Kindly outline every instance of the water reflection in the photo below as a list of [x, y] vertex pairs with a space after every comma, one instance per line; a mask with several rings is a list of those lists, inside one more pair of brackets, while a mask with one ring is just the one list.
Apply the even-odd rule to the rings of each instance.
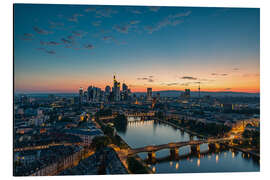
[[[149, 159], [147, 152], [138, 154], [148, 165], [154, 173], [169, 173], [182, 172], [186, 173], [197, 172], [228, 172], [259, 171], [259, 159], [253, 156], [228, 148], [225, 146], [221, 146], [217, 149], [209, 149], [208, 144], [201, 144], [199, 152], [192, 152], [190, 146], [187, 146], [179, 148], [179, 154], [171, 153], [170, 149], [165, 149], [155, 152], [155, 158]], [[171, 142], [187, 141], [192, 138], [197, 140], [197, 136], [191, 136], [187, 133], [181, 130], [172, 127], [160, 122], [152, 120], [139, 120], [137, 119], [127, 123], [126, 132], [118, 131], [118, 134], [133, 148], [144, 147], [142, 146], [157, 144], [163, 144]]]

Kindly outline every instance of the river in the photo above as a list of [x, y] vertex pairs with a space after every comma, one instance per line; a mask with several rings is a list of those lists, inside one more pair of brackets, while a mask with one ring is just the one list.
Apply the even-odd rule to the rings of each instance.
[[[258, 171], [260, 170], [259, 161], [250, 155], [228, 148], [224, 148], [221, 150], [213, 152], [209, 152], [207, 143], [200, 145], [200, 155], [192, 155], [190, 152], [190, 147], [188, 146], [180, 148], [178, 157], [171, 157], [169, 149], [157, 151], [155, 161], [149, 160], [147, 153], [139, 153], [138, 155], [147, 162], [148, 166], [156, 173], [190, 173], [213, 172], [247, 172]], [[137, 148], [149, 145], [154, 145], [165, 144], [171, 142], [188, 141], [191, 137], [195, 140], [199, 138], [191, 136], [186, 132], [182, 131], [171, 126], [157, 121], [151, 120], [140, 121], [140, 119], [130, 117], [127, 126], [116, 132], [133, 148]]]

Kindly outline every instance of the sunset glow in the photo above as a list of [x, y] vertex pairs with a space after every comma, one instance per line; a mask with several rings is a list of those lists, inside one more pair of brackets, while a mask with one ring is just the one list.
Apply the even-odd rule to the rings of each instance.
[[55, 6], [49, 5], [27, 5], [19, 4], [15, 6], [14, 23], [14, 84], [15, 92], [24, 93], [49, 92], [56, 93], [70, 93], [77, 92], [79, 87], [87, 88], [90, 84], [103, 89], [108, 85], [112, 86], [114, 72], [118, 81], [128, 84], [132, 92], [145, 92], [147, 87], [152, 87], [153, 91], [182, 90], [188, 88], [192, 91], [197, 91], [199, 82], [202, 91], [212, 92], [223, 91], [260, 93], [259, 16], [259, 9], [223, 8], [162, 7], [157, 9], [146, 7], [96, 6], [79, 6], [59, 5]]

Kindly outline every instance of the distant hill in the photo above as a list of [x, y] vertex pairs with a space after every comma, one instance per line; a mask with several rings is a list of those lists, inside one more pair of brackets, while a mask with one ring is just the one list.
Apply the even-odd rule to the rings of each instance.
[[[226, 96], [235, 97], [260, 97], [260, 93], [254, 93], [236, 92], [228, 92], [230, 91], [222, 92], [208, 92], [205, 91], [201, 92], [201, 97], [208, 95], [214, 97], [222, 97]], [[70, 97], [74, 96], [78, 96], [78, 93], [23, 93], [26, 95], [33, 97], [46, 97], [50, 94], [54, 94], [56, 96]], [[161, 96], [174, 97], [178, 97], [183, 91], [172, 90], [169, 90], [165, 91], [153, 91], [153, 94], [154, 96], [159, 92]], [[146, 92], [133, 92], [137, 95], [135, 96], [146, 95]], [[191, 90], [191, 97], [198, 97], [198, 92], [192, 92]], [[20, 94], [24, 94], [22, 93], [15, 93], [15, 96]]]
[[[239, 96], [246, 97], [260, 97], [260, 93], [254, 93], [236, 92], [228, 92], [230, 91], [222, 92], [208, 92], [204, 91], [200, 93], [201, 95], [201, 97], [209, 95], [209, 96], [218, 97], [226, 96], [237, 97], [241, 97]], [[153, 91], [153, 95], [155, 95], [159, 92], [161, 96], [173, 97], [180, 96], [180, 94], [184, 91], [171, 90], [167, 90], [169, 91]], [[199, 95], [200, 94], [196, 91], [197, 92], [192, 92], [191, 90], [191, 97], [198, 97]], [[141, 95], [146, 95], [146, 92], [135, 92], [135, 94], [140, 96]]]

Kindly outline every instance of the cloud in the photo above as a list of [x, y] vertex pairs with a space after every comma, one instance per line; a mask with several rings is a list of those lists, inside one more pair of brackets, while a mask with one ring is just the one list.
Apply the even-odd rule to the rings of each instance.
[[24, 36], [27, 37], [34, 37], [34, 35], [30, 33], [24, 33]]
[[74, 41], [64, 38], [62, 38], [61, 41], [65, 44], [72, 44], [73, 42]]
[[164, 19], [156, 24], [157, 25], [151, 26], [146, 26], [145, 29], [146, 31], [147, 29], [148, 33], [152, 34], [154, 32], [160, 30], [160, 29], [169, 25], [173, 26], [177, 25], [184, 22], [182, 21], [184, 20], [177, 20], [166, 18]]
[[74, 14], [72, 17], [68, 18], [68, 21], [74, 22], [78, 22], [78, 17], [81, 17], [85, 15], [79, 14]]
[[141, 22], [138, 20], [133, 20], [135, 21], [131, 21], [130, 24], [139, 24]]
[[181, 78], [181, 79], [192, 80], [197, 80], [198, 78], [190, 76], [184, 76], [182, 77]]
[[111, 36], [104, 36], [102, 39], [105, 41], [109, 41], [113, 39], [113, 37]]
[[257, 73], [253, 74], [254, 73], [247, 73], [249, 74], [244, 74], [241, 76], [246, 77], [259, 77], [261, 75]]
[[51, 54], [55, 54], [57, 53], [53, 50], [45, 50], [46, 53]]
[[158, 12], [160, 8], [160, 7], [155, 6], [151, 6], [150, 8], [149, 6], [149, 10], [153, 12]]
[[72, 31], [72, 33], [74, 36], [82, 38], [84, 36], [89, 32], [81, 31]]
[[90, 7], [84, 10], [86, 12], [92, 12], [96, 11], [96, 8], [94, 7]]
[[119, 12], [110, 8], [101, 8], [103, 9], [96, 10], [96, 17], [108, 17], [106, 18], [111, 17], [112, 17], [113, 14], [117, 14]]
[[131, 9], [130, 12], [134, 14], [142, 14], [142, 11], [135, 9]]
[[114, 29], [119, 32], [122, 33], [128, 33], [131, 29], [136, 30], [137, 30], [137, 24], [141, 23], [140, 22], [139, 20], [133, 20], [135, 21], [131, 21], [123, 25], [117, 25], [113, 26], [113, 30]]
[[210, 74], [213, 76], [228, 76], [228, 74], [224, 73], [223, 74], [215, 73]]
[[52, 32], [45, 30], [42, 29], [36, 26], [32, 28], [34, 29], [34, 31], [39, 34], [46, 35], [53, 33]]
[[88, 44], [84, 46], [86, 49], [93, 49], [95, 47], [91, 44]]
[[93, 22], [92, 21], [92, 25], [98, 27], [96, 26], [100, 26], [102, 22], [101, 20]]
[[231, 90], [231, 88], [226, 88], [223, 90]]
[[174, 14], [173, 15], [169, 15], [169, 18], [176, 19], [174, 18], [186, 17], [190, 15], [191, 13], [191, 11], [186, 11], [188, 12]]
[[41, 40], [40, 43], [42, 45], [58, 45], [61, 44], [55, 41], [51, 41], [45, 42]]
[[174, 86], [180, 84], [176, 82], [175, 83], [171, 83], [165, 84], [168, 86]]
[[141, 80], [149, 82], [152, 82], [150, 83], [154, 82], [153, 76], [147, 76], [149, 77], [145, 77], [137, 78], [137, 80]]
[[184, 22], [185, 21], [181, 18], [184, 17], [189, 16], [191, 13], [191, 11], [188, 11], [184, 13], [181, 13], [170, 15], [157, 23], [155, 25], [149, 26], [145, 26], [145, 30], [149, 32], [148, 33], [152, 34], [154, 32], [159, 30], [164, 27], [169, 26], [175, 26]]
[[64, 23], [59, 22], [55, 22], [51, 21], [48, 23], [50, 24], [50, 28], [60, 28], [64, 26]]
[[21, 40], [28, 41], [34, 40], [34, 35], [30, 33], [24, 33], [22, 37], [20, 37]]
[[238, 68], [233, 68], [234, 71], [238, 71], [240, 69]]
[[125, 24], [127, 25], [116, 25], [112, 28], [121, 33], [128, 33], [128, 32], [131, 27], [131, 25], [129, 24]]

